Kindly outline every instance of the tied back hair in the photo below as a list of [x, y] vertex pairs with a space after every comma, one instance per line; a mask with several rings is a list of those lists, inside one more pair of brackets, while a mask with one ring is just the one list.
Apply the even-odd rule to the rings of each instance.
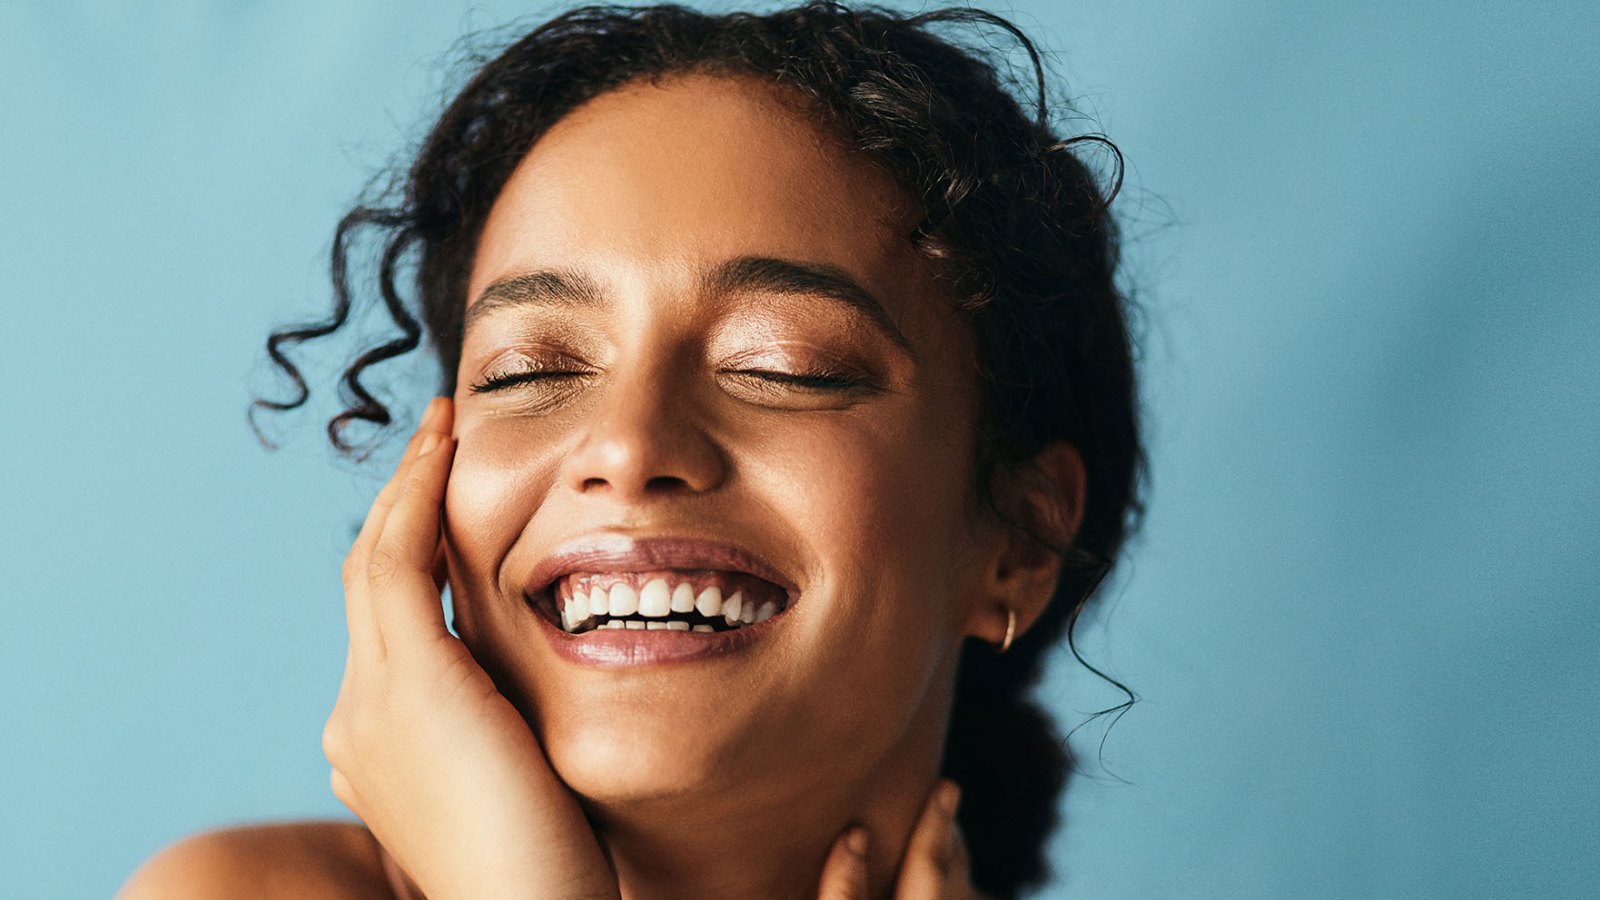
[[[964, 787], [960, 821], [971, 855], [973, 884], [993, 897], [1010, 898], [1043, 883], [1050, 874], [1044, 851], [1074, 759], [1050, 715], [1031, 697], [1045, 660], [1063, 638], [1075, 659], [1121, 690], [1128, 700], [1101, 713], [1124, 711], [1136, 698], [1126, 687], [1083, 661], [1074, 641], [1074, 626], [1139, 519], [1143, 460], [1127, 302], [1115, 283], [1118, 237], [1108, 206], [1121, 186], [1121, 155], [1098, 133], [1061, 137], [1052, 130], [1045, 71], [1034, 43], [1010, 21], [976, 9], [947, 9], [909, 15], [879, 8], [813, 3], [768, 14], [709, 15], [677, 6], [579, 8], [542, 24], [481, 64], [429, 133], [403, 178], [346, 214], [335, 232], [331, 263], [333, 310], [328, 319], [272, 333], [266, 351], [294, 388], [289, 399], [258, 399], [252, 409], [287, 411], [305, 404], [311, 389], [288, 353], [295, 345], [340, 331], [352, 312], [351, 256], [364, 233], [382, 236], [377, 268], [378, 296], [399, 334], [365, 349], [340, 376], [341, 411], [327, 423], [329, 439], [343, 453], [363, 451], [346, 433], [357, 422], [381, 431], [393, 421], [388, 409], [361, 381], [366, 369], [417, 349], [425, 335], [441, 366], [443, 393], [454, 393], [472, 256], [490, 208], [514, 168], [545, 130], [585, 101], [627, 83], [689, 73], [752, 77], [787, 88], [838, 138], [888, 171], [924, 211], [907, 240], [933, 264], [946, 294], [975, 330], [982, 395], [973, 490], [997, 514], [991, 487], [997, 474], [1021, 468], [1052, 441], [1070, 442], [1082, 456], [1088, 481], [1081, 529], [1067, 546], [1051, 546], [1064, 563], [1052, 603], [1005, 655], [975, 641], [964, 647], [942, 770]], [[1031, 78], [1017, 84], [1003, 54], [983, 39], [963, 47], [944, 33], [987, 37], [998, 31], [1025, 53]], [[1105, 188], [1083, 156], [1099, 150], [1112, 164]], [[1045, 529], [1017, 520], [1009, 524], [1040, 541]], [[410, 297], [400, 290], [401, 272], [410, 273]]]

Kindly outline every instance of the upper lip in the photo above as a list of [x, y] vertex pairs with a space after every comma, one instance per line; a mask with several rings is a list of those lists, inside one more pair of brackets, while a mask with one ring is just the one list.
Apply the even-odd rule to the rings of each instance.
[[799, 591], [793, 581], [754, 552], [734, 544], [699, 538], [666, 536], [640, 537], [618, 534], [600, 534], [574, 540], [562, 545], [535, 566], [526, 584], [529, 597], [540, 595], [561, 577], [572, 573], [643, 572], [662, 570], [713, 570], [743, 572], [771, 582], [784, 589], [792, 599]]

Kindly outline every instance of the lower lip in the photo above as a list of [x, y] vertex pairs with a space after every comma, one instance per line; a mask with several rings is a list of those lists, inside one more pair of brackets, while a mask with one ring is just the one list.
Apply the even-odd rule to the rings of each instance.
[[667, 630], [599, 629], [574, 635], [553, 624], [544, 616], [533, 611], [553, 650], [564, 659], [581, 665], [610, 668], [686, 663], [728, 656], [744, 651], [767, 634], [776, 618], [726, 631], [706, 633]]

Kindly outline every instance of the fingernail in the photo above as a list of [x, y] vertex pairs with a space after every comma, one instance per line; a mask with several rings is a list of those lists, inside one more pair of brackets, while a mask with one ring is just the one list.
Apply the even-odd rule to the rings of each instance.
[[431, 425], [438, 414], [438, 411], [441, 405], [441, 398], [435, 397], [429, 401], [419, 422], [419, 428], [425, 427]]
[[946, 781], [940, 786], [937, 802], [941, 811], [948, 817], [953, 818], [959, 807], [961, 792], [960, 786], [954, 782]]
[[854, 827], [846, 836], [845, 843], [847, 850], [859, 857], [865, 857], [868, 847], [868, 836], [864, 828]]
[[418, 454], [419, 457], [426, 455], [438, 445], [440, 441], [440, 436], [436, 433], [429, 433], [424, 439], [420, 447]]

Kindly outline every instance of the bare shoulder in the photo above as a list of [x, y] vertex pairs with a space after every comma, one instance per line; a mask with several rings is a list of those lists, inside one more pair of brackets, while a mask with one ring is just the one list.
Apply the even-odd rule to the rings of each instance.
[[119, 900], [210, 900], [216, 898], [302, 898], [306, 900], [393, 900], [375, 840], [365, 828], [355, 823], [327, 821], [323, 822], [291, 822], [227, 828], [193, 835], [164, 848], [140, 867], [117, 894]]

